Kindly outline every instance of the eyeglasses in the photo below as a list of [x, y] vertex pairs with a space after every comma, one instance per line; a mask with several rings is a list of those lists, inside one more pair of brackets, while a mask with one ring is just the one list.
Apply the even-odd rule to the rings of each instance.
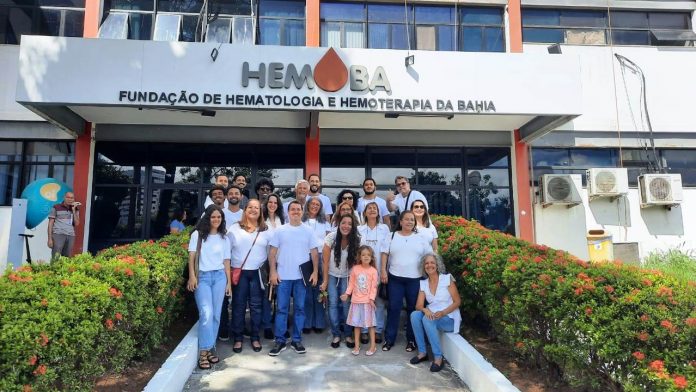
[[412, 209], [425, 209], [425, 206], [423, 205], [412, 205]]
[[353, 200], [353, 197], [351, 196], [344, 196], [343, 195], [342, 200]]
[[266, 186], [263, 186], [258, 189], [261, 191], [271, 191], [272, 189], [270, 187]]
[[404, 186], [408, 184], [408, 182], [404, 181], [405, 182], [400, 182], [395, 185], [399, 186]]

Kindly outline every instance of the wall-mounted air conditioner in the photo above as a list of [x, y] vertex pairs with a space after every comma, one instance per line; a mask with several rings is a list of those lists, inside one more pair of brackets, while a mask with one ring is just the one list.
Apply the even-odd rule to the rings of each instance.
[[541, 187], [540, 192], [542, 206], [546, 207], [550, 205], [565, 205], [570, 207], [583, 203], [576, 185], [580, 183], [581, 179], [579, 174], [544, 174], [541, 178], [539, 183]]
[[640, 204], [641, 208], [653, 206], [673, 206], [681, 203], [683, 199], [682, 184], [681, 174], [642, 174], [638, 179], [640, 194]]
[[619, 197], [628, 193], [628, 180], [626, 168], [592, 168], [587, 170], [587, 184], [589, 199], [604, 197], [610, 197], [614, 198]]

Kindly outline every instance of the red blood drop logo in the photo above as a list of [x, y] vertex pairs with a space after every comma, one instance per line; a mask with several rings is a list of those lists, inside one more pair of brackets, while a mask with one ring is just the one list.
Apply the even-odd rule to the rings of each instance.
[[329, 49], [316, 65], [314, 69], [314, 78], [316, 85], [326, 92], [335, 92], [341, 89], [346, 83], [348, 79], [348, 71], [345, 65], [333, 48], [329, 48]]

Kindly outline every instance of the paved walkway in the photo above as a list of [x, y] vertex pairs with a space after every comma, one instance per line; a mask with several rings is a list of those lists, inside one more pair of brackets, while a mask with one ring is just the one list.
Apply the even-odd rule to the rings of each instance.
[[262, 340], [263, 350], [258, 353], [254, 352], [248, 339], [244, 341], [243, 353], [233, 354], [231, 342], [218, 342], [218, 351], [221, 361], [210, 370], [201, 371], [197, 367], [185, 386], [184, 391], [290, 391], [294, 392], [311, 391], [347, 391], [355, 389], [362, 389], [368, 391], [470, 391], [453, 370], [447, 365], [440, 373], [430, 373], [429, 368], [430, 361], [413, 366], [408, 361], [414, 354], [406, 352], [404, 339], [400, 337], [397, 344], [388, 352], [379, 351], [372, 357], [363, 355], [369, 345], [361, 347], [361, 356], [353, 356], [345, 344], [336, 350], [330, 347], [330, 335], [326, 332], [322, 334], [312, 333], [303, 337], [303, 343], [307, 350], [307, 354], [297, 354], [289, 347], [277, 357], [272, 357], [267, 354], [272, 346], [271, 340]]

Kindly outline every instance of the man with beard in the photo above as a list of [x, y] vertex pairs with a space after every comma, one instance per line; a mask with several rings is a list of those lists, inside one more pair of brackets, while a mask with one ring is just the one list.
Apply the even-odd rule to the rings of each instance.
[[[223, 211], [227, 209], [226, 205], [227, 201], [225, 197], [226, 187], [219, 184], [214, 184], [208, 193], [207, 199], [211, 200], [211, 204], [213, 204], [223, 209]], [[201, 219], [205, 215], [205, 211], [201, 216]]]
[[254, 189], [257, 196], [259, 200], [263, 204], [265, 204], [269, 195], [274, 192], [274, 184], [272, 180], [267, 178], [261, 178], [256, 183]]
[[333, 212], [330, 199], [327, 196], [320, 193], [321, 185], [321, 181], [319, 175], [315, 173], [309, 175], [307, 180], [309, 183], [309, 195], [313, 197], [318, 197], [321, 201], [323, 205], [323, 208], [326, 221], [331, 221], [331, 216]]
[[241, 220], [243, 213], [243, 209], [241, 208], [242, 192], [238, 186], [232, 185], [227, 189], [227, 197], [228, 207], [223, 210], [225, 217], [226, 227], [229, 228], [235, 223], [239, 222]]
[[[215, 175], [215, 185], [221, 185], [223, 190], [228, 188], [229, 183], [228, 176], [221, 174]], [[211, 196], [207, 196], [204, 205], [204, 209], [210, 205], [215, 204]], [[222, 199], [224, 205], [219, 206], [224, 209], [227, 208], [227, 201], [225, 198], [224, 190]]]
[[[305, 179], [301, 179], [296, 182], [295, 188], [295, 201], [299, 202], [304, 210], [306, 202], [307, 197], [310, 187], [308, 181], [304, 180]], [[289, 217], [288, 212], [288, 207], [291, 201], [283, 203], [283, 207], [284, 211], [286, 217]]]
[[390, 214], [385, 200], [376, 195], [376, 181], [372, 178], [366, 178], [363, 182], [363, 189], [365, 196], [358, 198], [357, 212], [362, 219], [366, 205], [372, 202], [376, 202], [379, 208], [379, 214], [384, 224], [390, 225]]
[[243, 211], [245, 209], [249, 199], [249, 192], [247, 188], [246, 190], [247, 182], [246, 177], [242, 174], [236, 174], [233, 178], [232, 185], [237, 186], [241, 191], [242, 195], [240, 201], [240, 207]]

